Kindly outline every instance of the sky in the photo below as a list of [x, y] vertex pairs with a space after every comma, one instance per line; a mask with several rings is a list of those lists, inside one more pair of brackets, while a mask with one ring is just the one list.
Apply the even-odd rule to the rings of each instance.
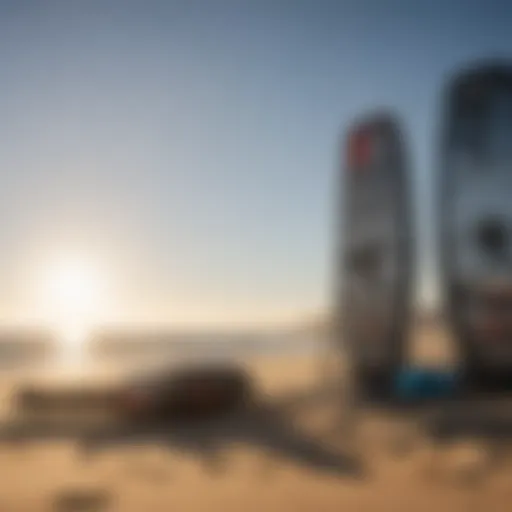
[[402, 119], [411, 161], [419, 261], [417, 296], [422, 303], [436, 303], [436, 277], [431, 204], [439, 95], [446, 73], [473, 59], [489, 56], [510, 56], [512, 7], [501, 1], [353, 1], [223, 0], [185, 1], [117, 0], [0, 1], [0, 283], [0, 322], [41, 320], [47, 298], [39, 293], [49, 270], [61, 261], [82, 259], [95, 268], [102, 281], [103, 315], [110, 321], [195, 322], [267, 322], [325, 311], [331, 302], [333, 287], [335, 185], [339, 168], [339, 138], [355, 116], [379, 106], [394, 107]]

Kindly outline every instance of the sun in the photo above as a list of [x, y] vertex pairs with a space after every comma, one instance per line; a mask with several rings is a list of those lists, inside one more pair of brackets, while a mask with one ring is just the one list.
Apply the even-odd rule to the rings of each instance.
[[78, 261], [71, 261], [62, 263], [49, 271], [48, 280], [48, 291], [51, 299], [55, 304], [55, 306], [65, 314], [74, 313], [78, 311], [82, 313], [90, 312], [93, 308], [99, 292], [99, 287], [98, 276], [90, 266]]
[[105, 280], [98, 267], [87, 261], [80, 258], [71, 258], [67, 257], [54, 262], [45, 269], [43, 284], [41, 288], [41, 300], [45, 303], [46, 316], [59, 333], [61, 339], [69, 355], [78, 355], [90, 330], [99, 319], [104, 309], [105, 289]]

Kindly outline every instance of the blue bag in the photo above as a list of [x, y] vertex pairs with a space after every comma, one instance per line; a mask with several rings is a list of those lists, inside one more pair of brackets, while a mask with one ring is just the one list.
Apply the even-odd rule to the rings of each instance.
[[432, 399], [438, 399], [450, 396], [454, 394], [458, 388], [459, 378], [457, 372], [445, 370], [413, 367], [414, 368], [405, 368], [399, 372], [394, 383], [394, 392], [396, 397], [408, 401], [422, 401]]

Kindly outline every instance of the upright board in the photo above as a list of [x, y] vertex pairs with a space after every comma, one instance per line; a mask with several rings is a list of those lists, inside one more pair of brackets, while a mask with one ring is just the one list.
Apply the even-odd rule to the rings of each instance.
[[444, 98], [439, 173], [437, 185], [442, 278], [448, 320], [458, 341], [470, 382], [512, 380], [512, 125], [512, 63], [494, 62], [476, 64], [460, 71], [449, 79]]
[[412, 266], [411, 236], [412, 214], [410, 205], [409, 168], [406, 159], [403, 135], [397, 119], [389, 113], [379, 112], [357, 121], [348, 130], [343, 150], [343, 198], [341, 211], [342, 231], [341, 266], [338, 311], [340, 341], [344, 344], [350, 356], [353, 369], [360, 388], [370, 393], [389, 391], [392, 377], [398, 366], [402, 364], [406, 351], [411, 296]]

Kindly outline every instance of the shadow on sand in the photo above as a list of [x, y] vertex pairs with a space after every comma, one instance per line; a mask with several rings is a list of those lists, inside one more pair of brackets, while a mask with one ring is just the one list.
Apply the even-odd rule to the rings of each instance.
[[202, 460], [208, 470], [214, 472], [222, 472], [229, 469], [227, 452], [233, 447], [244, 445], [257, 448], [264, 454], [272, 455], [266, 459], [285, 460], [318, 472], [325, 472], [342, 477], [358, 478], [362, 476], [361, 465], [342, 449], [330, 446], [318, 436], [309, 435], [303, 432], [293, 420], [293, 411], [305, 408], [319, 402], [322, 398], [318, 392], [295, 396], [269, 406], [253, 405], [243, 410], [221, 417], [204, 420], [186, 420], [147, 424], [118, 426], [91, 431], [63, 426], [35, 424], [7, 425], [0, 429], [0, 442], [13, 444], [50, 439], [68, 439], [77, 441], [82, 455], [86, 459], [109, 449], [136, 446], [152, 446], [179, 452], [190, 453]]

